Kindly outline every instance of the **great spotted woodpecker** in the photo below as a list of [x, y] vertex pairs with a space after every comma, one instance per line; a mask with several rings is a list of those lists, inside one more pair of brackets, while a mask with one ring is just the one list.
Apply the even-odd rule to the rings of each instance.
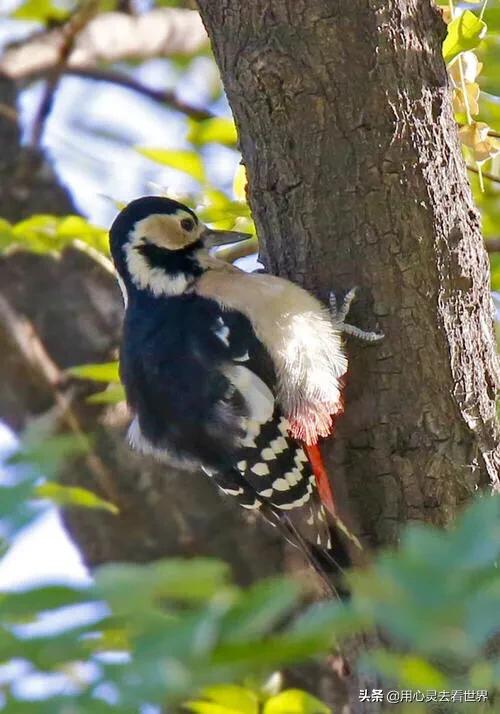
[[340, 523], [317, 441], [331, 432], [335, 416], [342, 410], [341, 381], [348, 367], [340, 333], [347, 332], [372, 341], [380, 337], [344, 323], [354, 291], [349, 292], [339, 312], [333, 297], [329, 312], [315, 297], [293, 283], [271, 275], [244, 272], [210, 254], [209, 248], [249, 237], [245, 234], [209, 230], [188, 207], [168, 198], [148, 196], [133, 201], [120, 212], [110, 230], [111, 250], [126, 308], [120, 359], [121, 376], [133, 417], [128, 436], [133, 448], [169, 463], [202, 469], [224, 493], [234, 496], [243, 508], [258, 510], [270, 523], [281, 528], [289, 540], [303, 549], [311, 564], [322, 574], [348, 564], [348, 551], [339, 534]]

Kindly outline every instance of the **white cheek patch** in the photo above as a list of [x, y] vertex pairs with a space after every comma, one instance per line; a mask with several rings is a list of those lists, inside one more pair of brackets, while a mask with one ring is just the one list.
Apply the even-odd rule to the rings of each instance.
[[124, 247], [124, 251], [127, 265], [131, 278], [137, 287], [141, 289], [149, 289], [155, 296], [164, 295], [178, 295], [184, 292], [190, 286], [190, 281], [185, 273], [180, 273], [174, 276], [168, 275], [165, 271], [160, 268], [150, 266], [146, 258], [136, 249], [141, 241], [136, 239], [128, 243]]

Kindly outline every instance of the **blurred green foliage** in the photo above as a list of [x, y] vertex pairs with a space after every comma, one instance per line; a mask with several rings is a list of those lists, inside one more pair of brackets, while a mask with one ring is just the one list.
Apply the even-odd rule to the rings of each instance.
[[[165, 560], [147, 564], [109, 564], [96, 569], [92, 584], [84, 586], [51, 583], [0, 594], [0, 661], [23, 663], [27, 674], [60, 675], [65, 683], [60, 692], [32, 702], [22, 699], [15, 675], [4, 674], [0, 692], [4, 695], [3, 712], [93, 713], [102, 712], [138, 712], [143, 704], [175, 705], [185, 700], [187, 710], [203, 714], [322, 714], [329, 710], [312, 696], [297, 690], [271, 691], [264, 683], [273, 670], [329, 651], [352, 635], [380, 631], [392, 647], [381, 647], [364, 652], [357, 666], [378, 674], [386, 686], [417, 690], [488, 689], [490, 701], [499, 696], [500, 658], [492, 645], [500, 632], [498, 605], [500, 601], [500, 497], [482, 497], [469, 507], [448, 532], [420, 524], [407, 527], [398, 550], [381, 553], [369, 568], [348, 575], [353, 597], [349, 602], [320, 602], [303, 609], [299, 584], [283, 578], [267, 579], [245, 590], [232, 585], [226, 565], [213, 559]], [[82, 445], [57, 437], [26, 443], [9, 463], [17, 465], [17, 479], [0, 489], [0, 526], [8, 547], [17, 532], [38, 517], [41, 496], [61, 501], [59, 492], [40, 488], [41, 472], [55, 476], [58, 463]], [[108, 507], [98, 497], [83, 499], [79, 489], [68, 489], [64, 502], [76, 507]], [[460, 712], [481, 712], [483, 705], [475, 701], [472, 708], [462, 703]], [[83, 622], [77, 616], [83, 606], [91, 613]], [[44, 625], [48, 616], [57, 627]]]

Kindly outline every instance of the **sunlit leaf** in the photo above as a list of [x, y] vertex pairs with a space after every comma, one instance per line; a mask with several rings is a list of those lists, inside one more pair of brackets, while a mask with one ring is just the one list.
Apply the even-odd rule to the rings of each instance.
[[52, 0], [26, 0], [10, 15], [16, 19], [44, 23], [48, 21], [61, 21], [68, 17], [69, 13], [68, 9], [65, 9], [52, 2]]
[[61, 506], [70, 506], [94, 509], [99, 509], [106, 510], [114, 514], [119, 512], [117, 507], [113, 504], [103, 499], [96, 494], [84, 488], [66, 486], [51, 482], [38, 485], [35, 490], [35, 494], [41, 498], [46, 498]]
[[468, 81], [465, 85], [465, 94], [462, 87], [456, 87], [453, 91], [453, 109], [455, 114], [462, 114], [466, 115], [468, 107], [471, 116], [476, 116], [479, 112], [479, 101], [480, 89], [478, 84], [474, 82], [470, 83]]
[[201, 183], [205, 182], [205, 173], [203, 163], [201, 158], [196, 152], [188, 150], [171, 150], [158, 148], [138, 147], [137, 151], [142, 155], [156, 163], [181, 171], [189, 175], [194, 179]]
[[318, 699], [303, 691], [296, 689], [290, 689], [282, 692], [268, 700], [264, 706], [263, 714], [331, 714], [331, 709]]
[[189, 130], [187, 138], [193, 145], [202, 146], [211, 143], [218, 143], [232, 148], [236, 147], [238, 137], [235, 125], [233, 119], [223, 118], [212, 118], [201, 121], [197, 121], [191, 120], [189, 124]]
[[13, 235], [12, 226], [7, 220], [0, 218], [0, 251], [9, 245], [13, 240]]
[[5, 222], [0, 228], [0, 248], [13, 244], [36, 253], [59, 252], [69, 245], [83, 244], [99, 252], [107, 255], [109, 251], [107, 232], [103, 229], [93, 225], [80, 216], [56, 216], [49, 214], [36, 214], [11, 226]]
[[236, 200], [244, 202], [246, 201], [246, 191], [247, 181], [246, 170], [244, 165], [240, 163], [237, 168], [234, 176], [233, 183], [233, 193]]
[[109, 363], [87, 364], [70, 368], [66, 371], [71, 375], [80, 379], [93, 380], [91, 381], [118, 383], [120, 382], [119, 371], [119, 362], [111, 362]]
[[451, 62], [448, 68], [449, 75], [452, 79], [456, 87], [461, 86], [462, 80], [462, 75], [465, 82], [470, 83], [474, 83], [483, 68], [483, 64], [478, 59], [477, 55], [474, 52], [469, 51], [461, 53], [460, 57], [460, 62], [458, 57]]
[[203, 690], [203, 699], [186, 702], [183, 706], [190, 711], [200, 714], [259, 714], [259, 700], [257, 695], [253, 691], [243, 687], [235, 685], [214, 685]]
[[110, 384], [105, 390], [91, 395], [86, 399], [87, 403], [96, 404], [116, 404], [125, 401], [126, 397], [124, 387], [120, 384]]
[[471, 11], [467, 10], [462, 13], [449, 24], [447, 30], [447, 35], [443, 45], [443, 55], [446, 62], [449, 62], [462, 52], [473, 49], [478, 46], [481, 40], [486, 34], [487, 27], [485, 23]]

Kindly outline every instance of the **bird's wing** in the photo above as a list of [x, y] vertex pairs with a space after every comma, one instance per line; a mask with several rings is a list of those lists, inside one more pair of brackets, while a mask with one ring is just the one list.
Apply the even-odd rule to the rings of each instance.
[[225, 470], [237, 463], [242, 448], [241, 443], [252, 423], [267, 421], [273, 413], [275, 404], [273, 389], [274, 372], [271, 360], [255, 335], [249, 321], [243, 316], [231, 311], [224, 311], [214, 302], [193, 295], [167, 301], [162, 310], [157, 310], [154, 316], [141, 315], [137, 323], [127, 328], [130, 335], [121, 356], [121, 371], [131, 409], [136, 415], [135, 444], [160, 456], [163, 449], [166, 460], [171, 455], [176, 459], [202, 464], [211, 469]]

